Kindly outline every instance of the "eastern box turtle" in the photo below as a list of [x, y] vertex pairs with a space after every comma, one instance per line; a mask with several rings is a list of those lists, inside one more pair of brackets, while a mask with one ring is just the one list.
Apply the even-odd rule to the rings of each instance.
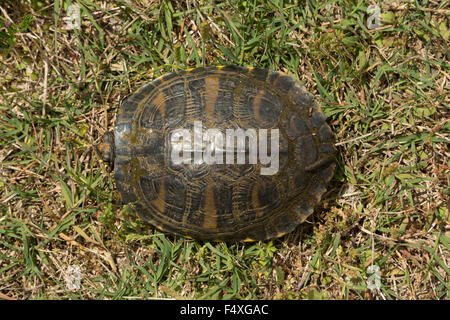
[[120, 107], [113, 132], [107, 133], [97, 149], [113, 168], [116, 184], [124, 201], [144, 220], [164, 231], [201, 240], [222, 240], [226, 241], [261, 240], [277, 237], [291, 231], [308, 217], [326, 190], [326, 186], [333, 175], [335, 166], [335, 150], [332, 133], [322, 113], [310, 94], [292, 78], [282, 73], [263, 69], [229, 66], [200, 68], [169, 73], [147, 84], [124, 100]]

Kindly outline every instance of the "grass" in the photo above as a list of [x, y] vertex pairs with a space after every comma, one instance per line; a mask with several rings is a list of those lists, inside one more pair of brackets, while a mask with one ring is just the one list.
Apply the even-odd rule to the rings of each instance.
[[[450, 298], [449, 157], [450, 128], [449, 1], [382, 1], [381, 6], [381, 27], [374, 30], [367, 29], [367, 7], [375, 1], [248, 1], [229, 0], [216, 3], [207, 0], [186, 2], [145, 0], [123, 1], [78, 0], [82, 24], [80, 29], [68, 30], [65, 18], [70, 1], [8, 1], [0, 5], [0, 297], [4, 299], [444, 299]], [[312, 217], [290, 234], [272, 241], [234, 244], [196, 242], [161, 233], [144, 223], [119, 202], [112, 177], [92, 152], [92, 146], [113, 125], [119, 100], [151, 79], [170, 71], [191, 67], [217, 64], [233, 64], [268, 68], [286, 72], [299, 80], [316, 98], [335, 133], [339, 156], [337, 169], [328, 192]], [[81, 289], [69, 290], [65, 278], [69, 265], [79, 265], [81, 272]], [[370, 289], [378, 274], [380, 288]]]

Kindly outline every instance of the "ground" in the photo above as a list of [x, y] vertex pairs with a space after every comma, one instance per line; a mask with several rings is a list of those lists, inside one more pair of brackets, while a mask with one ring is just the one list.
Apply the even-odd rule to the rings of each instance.
[[[449, 1], [383, 1], [379, 3], [379, 27], [376, 9], [367, 8], [376, 1], [229, 1], [77, 0], [81, 25], [66, 16], [77, 14], [70, 1], [8, 0], [0, 6], [0, 299], [345, 299], [450, 299], [450, 235], [448, 206], [450, 155], [449, 92]], [[225, 64], [262, 67], [285, 72], [297, 79], [314, 95], [335, 135], [338, 152], [338, 165], [328, 191], [313, 215], [292, 233], [272, 241], [231, 244], [188, 240], [161, 233], [146, 224], [120, 203], [112, 175], [91, 150], [103, 134], [112, 128], [119, 101], [150, 80], [170, 71], [199, 66]]]

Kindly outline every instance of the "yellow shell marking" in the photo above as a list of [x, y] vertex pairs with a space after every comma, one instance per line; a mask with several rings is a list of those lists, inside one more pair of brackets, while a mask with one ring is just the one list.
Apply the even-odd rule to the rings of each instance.
[[152, 101], [154, 105], [156, 105], [161, 115], [162, 122], [163, 120], [164, 122], [165, 110], [165, 100], [163, 94], [160, 92], [159, 91]]
[[278, 238], [285, 235], [287, 233], [285, 232], [281, 232], [277, 233], [278, 234], [274, 237], [277, 238]]
[[214, 200], [214, 190], [212, 185], [208, 185], [205, 191], [205, 214], [204, 218], [203, 227], [206, 229], [211, 229], [213, 230], [217, 228], [217, 214], [216, 216], [217, 211]]
[[214, 120], [214, 116], [215, 104], [217, 99], [219, 87], [219, 81], [218, 77], [208, 77], [206, 78], [205, 79], [205, 86], [206, 90], [205, 95], [205, 112], [207, 116], [210, 120]]
[[261, 121], [260, 112], [261, 100], [264, 93], [264, 90], [260, 90], [256, 95], [253, 101], [253, 114], [255, 118], [257, 121]]
[[158, 195], [156, 199], [151, 201], [151, 203], [158, 212], [163, 213], [165, 208], [165, 186], [163, 178], [161, 181], [160, 188]]
[[252, 200], [251, 202], [253, 206], [255, 212], [259, 217], [261, 214], [261, 213], [259, 209], [260, 207], [258, 191], [259, 191], [259, 186], [256, 182], [253, 187], [252, 190], [252, 197], [251, 195]]

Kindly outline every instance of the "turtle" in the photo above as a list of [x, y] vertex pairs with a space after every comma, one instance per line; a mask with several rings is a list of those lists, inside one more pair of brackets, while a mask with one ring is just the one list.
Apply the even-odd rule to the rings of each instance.
[[168, 73], [151, 81], [123, 100], [119, 106], [114, 129], [104, 135], [97, 148], [101, 156], [113, 169], [114, 179], [123, 203], [127, 204], [145, 221], [162, 231], [196, 240], [233, 242], [266, 240], [279, 237], [292, 231], [313, 213], [334, 173], [336, 158], [333, 133], [314, 98], [297, 80], [283, 72], [266, 69], [228, 65], [200, 67]]

